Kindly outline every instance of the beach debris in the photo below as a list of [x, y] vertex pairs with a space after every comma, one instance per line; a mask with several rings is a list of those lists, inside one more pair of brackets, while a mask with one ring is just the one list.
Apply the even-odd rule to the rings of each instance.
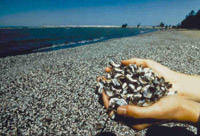
[[[107, 95], [108, 95], [109, 99], [109, 106], [108, 111], [114, 110], [113, 111], [115, 112], [117, 108], [118, 106], [129, 105], [146, 106], [150, 106], [161, 98], [167, 95], [176, 95], [178, 91], [169, 91], [170, 88], [172, 88], [172, 84], [168, 82], [166, 82], [164, 78], [160, 77], [149, 68], [143, 68], [142, 66], [138, 66], [135, 64], [129, 64], [128, 66], [116, 64], [112, 59], [109, 63], [111, 70], [110, 72], [106, 74], [105, 78], [100, 78], [100, 79], [97, 83], [97, 92], [100, 96], [104, 90]], [[115, 118], [115, 113], [111, 116], [111, 120]]]

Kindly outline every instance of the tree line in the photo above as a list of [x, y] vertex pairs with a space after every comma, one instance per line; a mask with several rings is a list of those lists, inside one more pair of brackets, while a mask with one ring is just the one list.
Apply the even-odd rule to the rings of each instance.
[[197, 10], [199, 11], [195, 13], [195, 12], [196, 11], [192, 10], [181, 23], [181, 28], [196, 29], [200, 29], [200, 10]]
[[175, 26], [167, 25], [162, 22], [157, 26], [162, 27], [168, 28], [166, 27], [179, 28], [195, 29], [200, 29], [200, 11], [199, 9], [196, 13], [193, 9], [188, 15], [186, 15], [185, 19], [180, 22], [182, 23], [180, 23]]

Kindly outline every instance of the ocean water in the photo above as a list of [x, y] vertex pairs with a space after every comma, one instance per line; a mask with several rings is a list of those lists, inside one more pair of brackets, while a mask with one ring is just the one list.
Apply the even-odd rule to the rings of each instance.
[[75, 47], [80, 46], [91, 43], [99, 42], [105, 40], [113, 38], [117, 38], [137, 35], [139, 34], [146, 33], [154, 31], [156, 31], [156, 29], [144, 28], [128, 28], [106, 27], [71, 27], [49, 28], [17, 28], [13, 27], [15, 28], [4, 29], [6, 28], [0, 28], [0, 57], [3, 57], [15, 55], [32, 53], [37, 52], [45, 52], [49, 51]]

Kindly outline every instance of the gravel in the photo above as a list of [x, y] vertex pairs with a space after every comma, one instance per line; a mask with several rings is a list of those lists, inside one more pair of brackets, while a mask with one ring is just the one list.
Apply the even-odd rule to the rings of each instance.
[[[152, 59], [172, 69], [183, 73], [192, 74], [200, 74], [200, 39], [188, 37], [180, 31], [169, 30], [167, 31], [159, 31], [147, 34], [131, 37], [113, 39], [101, 42], [63, 50], [15, 56], [0, 58], [0, 131], [0, 135], [56, 135], [96, 135], [102, 131], [107, 132], [120, 136], [125, 135], [145, 135], [146, 130], [137, 132], [130, 128], [106, 118], [108, 117], [103, 106], [99, 104], [98, 100], [95, 96], [96, 76], [104, 74], [104, 69], [111, 58], [118, 64], [123, 59], [127, 59], [135, 57]], [[196, 132], [196, 128], [189, 125], [185, 125], [176, 123], [168, 123], [167, 126], [178, 126], [185, 127], [191, 131]], [[107, 122], [106, 126], [103, 125]]]

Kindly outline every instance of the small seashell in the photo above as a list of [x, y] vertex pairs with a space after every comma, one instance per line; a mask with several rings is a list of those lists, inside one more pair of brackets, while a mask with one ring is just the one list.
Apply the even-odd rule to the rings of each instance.
[[138, 73], [142, 73], [143, 71], [142, 67], [138, 67], [137, 72]]
[[110, 60], [109, 65], [113, 67], [117, 67], [116, 68], [121, 66], [119, 64], [115, 64], [113, 60]]
[[117, 98], [111, 98], [109, 101], [109, 109], [113, 109], [115, 106], [115, 99]]
[[177, 93], [177, 91], [168, 91], [167, 95], [176, 95]]
[[165, 87], [161, 87], [161, 90], [164, 91], [165, 91]]
[[105, 83], [109, 84], [113, 81], [111, 79], [107, 79], [106, 81], [105, 79]]
[[139, 99], [143, 96], [139, 93], [135, 93], [137, 94], [134, 94], [134, 98], [137, 99]]
[[144, 90], [148, 90], [150, 87], [150, 85], [147, 85], [142, 88], [142, 93]]
[[141, 100], [139, 100], [137, 104], [138, 106], [142, 106], [145, 102], [145, 99]]
[[111, 89], [113, 92], [118, 94], [122, 92], [123, 90], [122, 89], [118, 89], [112, 86]]
[[152, 81], [156, 86], [157, 84], [158, 86], [159, 82], [157, 79], [156, 77], [156, 79]]
[[153, 94], [159, 98], [162, 96], [162, 92], [159, 90], [158, 90]]
[[142, 77], [139, 77], [139, 81], [140, 83], [145, 85], [146, 83], [147, 85], [147, 80], [146, 82], [143, 78], [142, 80]]
[[130, 64], [129, 67], [133, 73], [135, 73], [135, 69], [136, 69], [134, 65], [135, 64]]
[[125, 89], [124, 88], [122, 94], [127, 94], [127, 90]]
[[110, 73], [107, 73], [106, 76], [107, 79], [111, 79], [111, 77]]
[[151, 104], [154, 102], [149, 102], [151, 101], [147, 102], [146, 102], [141, 105], [145, 107], [152, 105]]
[[120, 84], [116, 78], [112, 78], [114, 79], [111, 79], [113, 84], [115, 85], [113, 86], [120, 86]]
[[122, 69], [118, 68], [114, 68], [114, 72], [119, 73], [124, 73], [124, 71]]
[[148, 68], [144, 68], [143, 71], [145, 73], [151, 73], [150, 69]]
[[161, 77], [160, 80], [161, 83], [164, 83], [165, 81], [163, 77]]
[[127, 85], [130, 87], [133, 92], [135, 92], [135, 86], [132, 84]]
[[114, 112], [111, 116], [111, 119], [114, 120], [115, 119], [115, 115]]
[[172, 88], [172, 84], [169, 83], [169, 82], [165, 82], [167, 83], [165, 84], [168, 89], [171, 88]]
[[132, 98], [136, 95], [132, 94], [127, 94], [127, 96], [126, 94], [127, 98]]
[[149, 98], [149, 100], [152, 96], [152, 94], [148, 89], [143, 91], [143, 95], [145, 98]]
[[98, 82], [97, 87], [98, 85], [98, 94], [102, 94], [104, 85], [102, 84], [104, 83]]
[[107, 90], [105, 91], [108, 96], [110, 97], [114, 95], [114, 94], [111, 90]]
[[[143, 68], [142, 66], [138, 66], [135, 64], [131, 64], [127, 66], [123, 65], [120, 65], [116, 64], [111, 60], [112, 61], [108, 63], [112, 66], [111, 72], [106, 75], [106, 79], [100, 79], [97, 85], [98, 90], [98, 94], [101, 94], [104, 89], [109, 98], [109, 110], [113, 110], [115, 113], [117, 107], [123, 105], [132, 104], [140, 106], [149, 106], [160, 99], [161, 98], [166, 95], [174, 95], [178, 92], [174, 91], [169, 91], [169, 89], [173, 86], [169, 82], [165, 82], [165, 80], [162, 76], [161, 78], [149, 68]], [[114, 114], [110, 117], [113, 119], [115, 118], [115, 114]]]
[[142, 86], [138, 86], [136, 90], [137, 92], [141, 92], [140, 91], [142, 88]]
[[120, 106], [127, 105], [127, 102], [123, 99], [117, 99], [116, 102], [116, 104]]
[[138, 81], [134, 79], [133, 79], [131, 75], [127, 75], [125, 76], [128, 81], [132, 83], [137, 83]]
[[146, 73], [148, 74], [143, 75], [150, 81], [154, 80], [154, 78], [151, 73]]
[[126, 87], [128, 86], [126, 82], [124, 84], [123, 82], [122, 89], [128, 88]]
[[115, 78], [122, 77], [124, 75], [119, 73], [118, 73], [113, 77]]

